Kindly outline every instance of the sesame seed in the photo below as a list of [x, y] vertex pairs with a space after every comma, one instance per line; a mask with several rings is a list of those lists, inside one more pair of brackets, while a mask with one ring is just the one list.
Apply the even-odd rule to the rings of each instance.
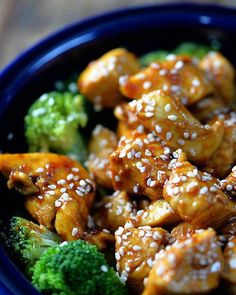
[[167, 118], [171, 121], [176, 121], [178, 117], [175, 115], [168, 115]]
[[170, 104], [166, 104], [164, 108], [165, 111], [168, 112], [172, 109], [171, 108]]
[[197, 87], [198, 86], [200, 85], [200, 81], [197, 79], [193, 79], [192, 81], [192, 85]]
[[41, 173], [44, 172], [44, 168], [40, 167], [41, 168], [37, 168], [36, 171], [37, 173]]
[[136, 152], [135, 155], [136, 158], [140, 158], [141, 156], [141, 152]]
[[155, 128], [157, 133], [161, 133], [162, 131], [162, 127], [158, 125], [156, 125]]
[[72, 236], [76, 236], [77, 235], [79, 231], [77, 227], [74, 227], [72, 230], [72, 234], [71, 232]]
[[84, 193], [79, 190], [75, 190], [75, 191], [77, 195], [82, 197], [83, 195], [84, 197]]
[[154, 114], [153, 112], [147, 112], [146, 111], [145, 116], [149, 118], [155, 115]]
[[133, 188], [133, 192], [136, 193], [138, 193], [138, 186], [136, 184]]
[[191, 139], [196, 139], [197, 137], [197, 133], [195, 131], [193, 134], [192, 132]]
[[102, 273], [103, 272], [107, 272], [108, 271], [108, 267], [106, 265], [102, 265], [101, 268]]
[[145, 89], [149, 89], [152, 85], [153, 84], [149, 81], [147, 81], [143, 83], [143, 88]]
[[55, 191], [51, 190], [46, 192], [46, 193], [50, 195], [55, 195]]
[[179, 145], [185, 145], [185, 141], [180, 139], [181, 140], [178, 140]]
[[79, 172], [79, 168], [77, 167], [72, 167], [71, 171], [72, 170], [74, 172]]
[[208, 187], [204, 186], [206, 187], [202, 187], [199, 192], [201, 195], [204, 194], [206, 194], [208, 191]]
[[196, 156], [196, 152], [195, 149], [191, 148], [189, 151], [192, 157], [193, 155], [193, 157]]
[[138, 251], [141, 250], [141, 247], [137, 245], [134, 245], [133, 248], [134, 251]]
[[151, 248], [154, 248], [158, 246], [156, 242], [151, 242], [150, 245]]
[[116, 182], [119, 182], [120, 180], [120, 178], [117, 174], [114, 178]]
[[190, 137], [189, 133], [188, 132], [184, 132], [183, 135], [184, 138], [187, 139]]
[[153, 154], [149, 151], [151, 150], [145, 149], [145, 155], [147, 156], [151, 156]]
[[119, 158], [124, 158], [126, 155], [126, 151], [125, 150], [121, 150], [120, 155], [119, 153]]
[[60, 200], [56, 200], [55, 203], [55, 207], [60, 207], [62, 204]]
[[66, 181], [63, 179], [61, 179], [57, 181], [57, 184], [64, 185], [66, 184]]
[[154, 266], [153, 265], [153, 261], [150, 257], [147, 261], [147, 265], [150, 267]]
[[68, 174], [67, 176], [67, 180], [72, 180], [74, 175], [72, 174]]
[[47, 186], [49, 187], [48, 188], [53, 190], [54, 189], [58, 188], [55, 186], [57, 185], [52, 184]]
[[177, 70], [183, 67], [184, 63], [181, 61], [177, 61], [174, 67], [176, 68], [174, 69], [178, 69]]
[[79, 184], [83, 187], [85, 187], [87, 185], [86, 181], [82, 179], [82, 180], [79, 181]]
[[71, 183], [67, 186], [71, 189], [74, 187], [74, 183]]
[[233, 190], [233, 186], [229, 184], [226, 186], [226, 191], [232, 191]]
[[141, 167], [140, 170], [141, 173], [144, 173], [146, 171], [146, 167]]
[[166, 135], [166, 140], [170, 140], [172, 136], [172, 133], [171, 132], [167, 132]]

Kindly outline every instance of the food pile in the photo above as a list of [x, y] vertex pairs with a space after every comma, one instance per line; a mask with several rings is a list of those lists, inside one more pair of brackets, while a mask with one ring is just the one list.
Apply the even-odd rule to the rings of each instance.
[[[236, 294], [236, 165], [236, 150], [235, 71], [231, 63], [221, 53], [196, 44], [184, 43], [171, 52], [163, 51], [152, 52], [138, 59], [133, 53], [121, 48], [113, 49], [89, 64], [79, 76], [77, 87], [72, 83], [66, 85], [60, 82], [54, 91], [43, 95], [32, 104], [25, 118], [25, 134], [29, 148], [29, 154], [0, 154], [0, 172], [7, 180], [7, 186], [22, 195], [22, 202], [33, 220], [28, 220], [20, 216], [13, 216], [9, 223], [9, 230], [6, 234], [6, 246], [37, 289], [46, 294], [142, 294], [146, 295], [165, 294], [205, 294], [223, 287], [232, 294]], [[111, 131], [112, 121], [103, 126], [105, 110], [113, 114], [118, 126]], [[93, 121], [95, 112], [100, 118], [91, 134], [84, 131], [87, 123]], [[93, 106], [93, 110], [88, 111], [88, 105]]]

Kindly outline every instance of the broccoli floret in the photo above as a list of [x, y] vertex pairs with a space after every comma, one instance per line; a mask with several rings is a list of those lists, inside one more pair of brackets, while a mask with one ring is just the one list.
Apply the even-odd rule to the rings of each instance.
[[85, 295], [102, 294], [107, 295], [109, 294], [118, 295], [126, 294], [126, 288], [117, 276], [114, 270], [109, 266], [105, 260], [104, 255], [97, 250], [96, 246], [88, 244], [88, 243], [82, 240], [79, 240], [67, 243], [63, 243], [58, 246], [50, 248], [46, 251], [36, 263], [33, 269], [32, 283], [39, 290], [43, 292], [55, 295]]
[[143, 66], [147, 66], [151, 64], [152, 62], [165, 60], [167, 56], [171, 54], [182, 55], [186, 55], [199, 59], [203, 58], [209, 51], [213, 50], [211, 47], [196, 43], [188, 42], [182, 42], [177, 48], [172, 51], [160, 50], [150, 52], [140, 57], [140, 61]]
[[173, 53], [177, 55], [186, 55], [200, 59], [204, 57], [208, 52], [212, 50], [210, 47], [200, 44], [189, 42], [185, 42], [183, 43], [182, 43], [175, 49]]
[[83, 106], [84, 102], [84, 97], [81, 95], [74, 95], [69, 92], [60, 93], [55, 91], [43, 95], [32, 104], [25, 118], [25, 133], [29, 147], [29, 152], [46, 152], [50, 151], [70, 155], [73, 159], [81, 161], [85, 160], [86, 152], [86, 148], [82, 137], [78, 131], [78, 127], [84, 127], [87, 123], [88, 119]]
[[45, 227], [41, 225], [36, 224], [23, 218], [15, 216], [11, 218], [9, 232], [7, 236], [7, 241], [6, 243], [15, 257], [25, 269], [25, 270], [28, 275], [32, 272], [30, 270], [35, 262], [43, 253], [46, 250], [50, 247], [58, 245], [60, 242], [59, 236], [55, 233], [49, 230]]

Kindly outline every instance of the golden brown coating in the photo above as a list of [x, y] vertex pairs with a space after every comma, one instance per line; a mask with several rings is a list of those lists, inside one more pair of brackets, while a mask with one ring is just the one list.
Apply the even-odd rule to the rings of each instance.
[[177, 226], [172, 229], [171, 234], [172, 237], [174, 241], [178, 241], [185, 240], [191, 237], [196, 231], [196, 230], [191, 224], [184, 222], [182, 222], [177, 225]]
[[130, 223], [126, 223], [125, 228], [121, 227], [117, 230], [115, 234], [116, 244], [116, 253], [115, 255], [117, 263], [117, 269], [123, 280], [126, 281], [129, 286], [135, 290], [142, 291], [143, 287], [143, 280], [148, 274], [153, 264], [156, 253], [163, 249], [168, 244], [169, 240], [169, 236], [168, 232], [161, 228], [142, 227], [136, 228], [132, 228]]
[[163, 193], [164, 198], [170, 205], [175, 212], [186, 222], [197, 228], [206, 228], [210, 227], [217, 228], [224, 224], [228, 219], [236, 214], [236, 210], [235, 205], [225, 193], [220, 188], [216, 179], [215, 179], [209, 174], [201, 172], [187, 161], [183, 159], [181, 159], [172, 170], [169, 180], [167, 180], [164, 186]]
[[220, 275], [223, 265], [223, 259], [220, 247], [216, 242], [215, 233], [211, 228], [194, 234], [187, 240], [179, 242], [167, 247], [166, 250], [160, 252], [156, 255], [156, 259], [148, 277], [143, 295], [170, 294], [192, 294], [207, 293], [214, 289], [219, 285]]
[[171, 96], [176, 96], [182, 100], [182, 103], [190, 105], [209, 94], [213, 93], [214, 90], [212, 82], [207, 79], [206, 74], [193, 63], [190, 57], [184, 56], [173, 56], [171, 55], [169, 60], [161, 61], [153, 63], [148, 67], [142, 70], [133, 76], [130, 77], [122, 83], [120, 88], [122, 93], [126, 96], [132, 99], [140, 99], [143, 95], [159, 89], [164, 91]]
[[224, 266], [222, 274], [223, 278], [231, 283], [236, 285], [236, 234], [229, 239], [229, 240], [225, 249], [223, 253], [224, 259]]
[[135, 213], [136, 206], [129, 198], [127, 193], [124, 191], [116, 191], [113, 195], [103, 198], [96, 208], [94, 216], [96, 225], [100, 229], [107, 229], [112, 232], [117, 231], [118, 227], [122, 227], [126, 223], [127, 219]]
[[235, 76], [235, 72], [233, 66], [221, 53], [217, 52], [210, 52], [200, 61], [199, 66], [202, 70], [203, 70], [208, 74], [208, 78], [213, 82], [216, 89], [228, 105], [232, 104], [236, 96], [235, 83], [234, 85]]
[[223, 100], [220, 96], [213, 95], [213, 96], [206, 97], [202, 99], [194, 104], [189, 108], [190, 111], [200, 122], [205, 123], [211, 119], [215, 115], [226, 112], [228, 108]]
[[138, 211], [136, 216], [130, 218], [130, 220], [134, 226], [134, 227], [143, 226], [159, 227], [160, 226], [164, 227], [170, 225], [174, 225], [178, 224], [181, 220], [181, 219], [173, 210], [170, 206], [168, 202], [162, 199], [153, 202], [149, 205], [148, 209], [144, 210], [140, 210]]
[[123, 100], [123, 97], [119, 89], [119, 78], [126, 75], [132, 75], [136, 73], [140, 68], [138, 60], [135, 55], [122, 48], [118, 48], [108, 52], [95, 61], [91, 62], [81, 74], [78, 81], [78, 85], [80, 92], [86, 96], [92, 103], [94, 103], [97, 109], [101, 107], [107, 107], [111, 108], [115, 106]]
[[[25, 203], [26, 208], [32, 216], [35, 219], [41, 224], [46, 226], [47, 228], [54, 229], [54, 219], [55, 221], [55, 227], [59, 234], [62, 235], [63, 239], [70, 240], [79, 235], [85, 228], [87, 224], [88, 212], [92, 204], [94, 197], [94, 192], [95, 186], [89, 177], [87, 171], [77, 162], [65, 156], [48, 153], [30, 153], [26, 154], [0, 154], [0, 172], [7, 178], [9, 178], [8, 184], [9, 188], [16, 188], [20, 193], [28, 184], [30, 179], [34, 187], [38, 190], [29, 194], [28, 193]], [[22, 173], [23, 177], [18, 181]], [[15, 180], [14, 175], [18, 175]]]
[[179, 101], [159, 90], [146, 94], [142, 99], [129, 103], [130, 108], [138, 118], [140, 121], [148, 130], [157, 132], [158, 136], [169, 146], [175, 150], [181, 148], [186, 154], [189, 160], [191, 160], [199, 164], [204, 163], [209, 159], [219, 146], [222, 140], [224, 132], [223, 122], [220, 120], [215, 120], [212, 125], [202, 125]]
[[223, 120], [224, 126], [224, 135], [222, 141], [212, 156], [207, 162], [202, 169], [207, 172], [218, 178], [223, 179], [230, 173], [232, 167], [235, 163], [236, 159], [236, 113], [232, 112], [229, 114], [223, 114], [218, 116]]
[[159, 138], [158, 138], [150, 133], [147, 135], [142, 134], [137, 134], [132, 137], [127, 139], [125, 138], [121, 139], [117, 148], [110, 156], [110, 160], [112, 175], [113, 187], [117, 190], [124, 190], [132, 194], [145, 196], [152, 200], [156, 200], [162, 198], [162, 189], [165, 181], [168, 177], [171, 170], [171, 164], [172, 154], [170, 148], [162, 146]]
[[111, 178], [111, 171], [110, 167], [109, 158], [110, 154], [116, 149], [118, 143], [117, 138], [115, 133], [107, 128], [106, 128], [101, 125], [97, 125], [93, 131], [92, 136], [89, 143], [89, 158], [87, 162], [87, 166], [89, 171], [92, 175], [96, 182], [100, 185], [107, 188], [113, 188]]

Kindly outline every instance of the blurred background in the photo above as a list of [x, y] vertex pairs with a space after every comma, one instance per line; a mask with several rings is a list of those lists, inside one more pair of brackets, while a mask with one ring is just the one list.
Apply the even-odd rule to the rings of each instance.
[[[132, 1], [126, 0], [0, 0], [0, 69], [4, 66], [23, 50], [37, 41], [41, 38], [71, 22], [82, 19], [82, 18], [113, 9], [144, 4], [163, 3], [175, 3], [180, 1], [166, 0], [130, 0]], [[236, 7], [236, 0], [196, 0], [194, 1], [181, 1], [181, 2], [209, 3], [222, 4]]]

